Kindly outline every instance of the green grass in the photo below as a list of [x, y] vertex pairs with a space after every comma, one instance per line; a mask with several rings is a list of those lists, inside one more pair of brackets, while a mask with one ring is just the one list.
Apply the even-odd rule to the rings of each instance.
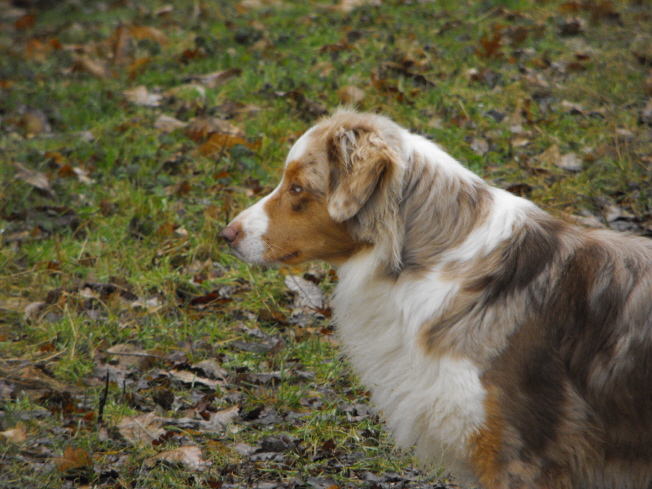
[[[341, 486], [363, 485], [361, 473], [408, 473], [415, 463], [409, 454], [396, 453], [376, 416], [353, 417], [340, 406], [367, 402], [366, 394], [330, 339], [329, 318], [314, 319], [303, 327], [286, 323], [293, 310], [282, 276], [311, 272], [327, 291], [337, 282], [324, 265], [265, 270], [240, 263], [218, 239], [219, 229], [238, 212], [274, 186], [289, 147], [320, 115], [342, 104], [337, 91], [350, 84], [366, 92], [359, 108], [387, 114], [406, 127], [429, 136], [472, 169], [503, 188], [523, 184], [532, 199], [552, 213], [601, 216], [605, 204], [620, 206], [644, 235], [652, 229], [650, 180], [652, 129], [640, 119], [649, 93], [652, 10], [645, 2], [612, 2], [610, 18], [598, 19], [587, 3], [523, 0], [504, 2], [407, 2], [392, 0], [343, 12], [336, 2], [280, 2], [251, 7], [232, 1], [61, 2], [48, 9], [33, 7], [34, 25], [0, 5], [0, 433], [23, 426], [26, 441], [0, 443], [0, 487], [69, 487], [77, 482], [97, 487], [199, 487], [331, 477]], [[151, 411], [165, 418], [184, 417], [208, 390], [160, 376], [160, 371], [184, 370], [207, 358], [216, 358], [230, 375], [208, 404], [213, 411], [240, 404], [242, 415], [263, 408], [306, 416], [265, 426], [243, 418], [223, 432], [187, 431], [169, 424], [163, 444], [138, 448], [116, 433], [121, 418]], [[161, 114], [187, 122], [201, 116], [225, 118], [242, 131], [247, 143], [205, 155], [182, 128], [169, 132], [153, 127]], [[105, 351], [125, 343], [154, 356], [123, 374], [127, 384], [110, 383], [102, 426], [96, 420], [104, 386], [95, 369], [120, 360]], [[239, 441], [256, 446], [264, 437], [281, 434], [296, 438], [299, 450], [284, 452], [284, 462], [253, 462], [233, 449]], [[197, 444], [213, 465], [199, 474], [178, 466], [146, 465], [150, 456], [186, 444]], [[574, 151], [583, 162], [583, 171], [573, 174], [536, 158], [555, 143], [563, 155]], [[93, 460], [78, 473], [62, 472], [56, 463], [68, 447], [83, 448]], [[237, 341], [259, 342], [244, 327], [283, 342], [278, 352], [260, 354], [236, 348]], [[152, 31], [128, 38], [116, 63], [116, 34], [120, 25], [155, 28], [166, 36], [165, 43]], [[189, 77], [237, 68], [240, 73], [215, 86], [187, 87]], [[130, 103], [122, 92], [140, 86], [164, 97], [156, 108]], [[51, 191], [45, 192], [17, 175], [16, 163], [47, 176]], [[560, 36], [563, 19], [578, 16], [586, 25], [578, 36]], [[224, 301], [203, 308], [191, 305], [191, 300], [221, 289]], [[68, 389], [76, 409], [58, 409], [48, 398]], [[282, 371], [280, 382], [257, 384], [246, 375]], [[102, 294], [84, 284], [116, 284], [130, 294]], [[163, 390], [174, 394], [174, 407], [168, 410], [154, 399]], [[488, 143], [489, 152], [478, 155], [471, 146], [478, 138]], [[423, 483], [433, 484], [447, 472], [435, 470]], [[93, 75], [90, 62], [101, 66], [106, 76]], [[26, 316], [25, 307], [38, 301], [45, 303]], [[498, 33], [501, 45], [482, 45]], [[84, 170], [90, 182], [75, 176], [74, 168]], [[568, 103], [581, 105], [581, 113], [569, 112]], [[501, 122], [489, 116], [492, 112], [506, 115]], [[36, 381], [31, 364], [46, 380]], [[19, 382], [21, 371], [33, 374]], [[518, 135], [509, 126], [523, 125]]]

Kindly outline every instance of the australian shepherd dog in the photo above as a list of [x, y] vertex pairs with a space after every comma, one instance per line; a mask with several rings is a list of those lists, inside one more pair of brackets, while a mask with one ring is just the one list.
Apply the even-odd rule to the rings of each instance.
[[333, 299], [334, 316], [342, 346], [399, 446], [414, 447], [421, 461], [443, 466], [468, 484], [488, 488], [580, 488], [635, 489], [652, 488], [652, 241], [607, 231], [579, 229], [547, 214], [532, 203], [486, 183], [435, 144], [381, 116], [341, 110], [304, 133], [289, 151], [280, 184], [273, 192], [237, 216], [220, 234], [240, 259], [257, 264], [296, 264], [309, 260], [325, 260], [337, 268], [339, 280]]

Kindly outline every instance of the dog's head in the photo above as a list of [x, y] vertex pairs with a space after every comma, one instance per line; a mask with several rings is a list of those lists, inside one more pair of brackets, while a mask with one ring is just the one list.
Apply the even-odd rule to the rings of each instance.
[[281, 182], [273, 192], [237, 216], [221, 233], [238, 257], [249, 262], [263, 264], [279, 263], [292, 264], [319, 259], [340, 265], [357, 252], [370, 246], [383, 247], [381, 251], [390, 267], [400, 260], [398, 205], [400, 201], [404, 167], [402, 157], [401, 129], [388, 119], [374, 115], [340, 111], [332, 117], [321, 122], [300, 137], [289, 152]]

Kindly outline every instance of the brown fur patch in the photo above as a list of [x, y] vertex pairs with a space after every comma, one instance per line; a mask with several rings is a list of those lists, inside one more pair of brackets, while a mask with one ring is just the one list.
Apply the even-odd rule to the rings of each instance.
[[[310, 168], [298, 161], [292, 161], [286, 169], [282, 186], [273, 197], [264, 204], [269, 221], [268, 230], [263, 238], [269, 249], [264, 256], [266, 261], [294, 264], [309, 260], [321, 259], [336, 264], [343, 262], [366, 244], [354, 239], [349, 232], [346, 224], [335, 222], [329, 215], [325, 196], [312, 177]], [[291, 191], [292, 184], [300, 186], [303, 190], [298, 194]]]
[[[531, 232], [532, 222], [528, 221], [531, 237], [538, 236], [536, 249], [550, 251], [541, 255], [527, 251], [529, 238], [515, 236], [522, 259], [498, 274], [502, 261], [489, 265], [494, 272], [473, 280], [466, 291], [476, 297], [466, 301], [454, 317], [434, 334], [431, 326], [430, 346], [450, 336], [462, 322], [467, 336], [478, 329], [502, 330], [507, 340], [499, 349], [492, 344], [493, 358], [485, 356], [483, 383], [488, 391], [487, 419], [474, 448], [476, 468], [489, 487], [626, 487], [647, 488], [652, 481], [652, 366], [652, 242], [601, 232], [584, 232], [550, 222], [547, 226], [535, 225], [536, 232]], [[495, 411], [500, 413], [501, 438], [500, 459], [490, 459], [486, 446], [496, 447]], [[546, 266], [540, 267], [532, 263], [538, 257]], [[501, 253], [502, 259], [509, 259], [514, 253]], [[487, 322], [485, 317], [499, 318], [496, 323]], [[455, 346], [466, 345], [459, 336]]]
[[494, 389], [488, 392], [484, 402], [486, 417], [484, 425], [470, 441], [471, 448], [471, 463], [479, 483], [486, 487], [498, 487], [502, 473], [504, 463], [502, 459], [503, 439], [505, 435], [504, 430], [504, 421], [502, 417], [497, 394]]

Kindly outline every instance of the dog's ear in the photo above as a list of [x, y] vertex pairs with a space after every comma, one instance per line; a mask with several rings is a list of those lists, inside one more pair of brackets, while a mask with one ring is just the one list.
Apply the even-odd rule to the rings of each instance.
[[330, 166], [328, 209], [331, 218], [337, 222], [342, 222], [355, 216], [369, 199], [374, 192], [381, 184], [381, 179], [389, 172], [396, 159], [395, 152], [390, 149], [380, 136], [372, 132], [355, 129], [341, 129], [335, 133], [328, 143], [328, 154]]
[[371, 243], [385, 250], [379, 254], [387, 261], [388, 268], [392, 270], [400, 270], [403, 227], [399, 214], [399, 206], [402, 195], [402, 182], [404, 166], [401, 162], [399, 154], [393, 147], [400, 143], [388, 144], [379, 133], [372, 129], [339, 129], [327, 143], [330, 169], [327, 203], [328, 211], [332, 219], [338, 222], [348, 221], [350, 231], [356, 239]]

